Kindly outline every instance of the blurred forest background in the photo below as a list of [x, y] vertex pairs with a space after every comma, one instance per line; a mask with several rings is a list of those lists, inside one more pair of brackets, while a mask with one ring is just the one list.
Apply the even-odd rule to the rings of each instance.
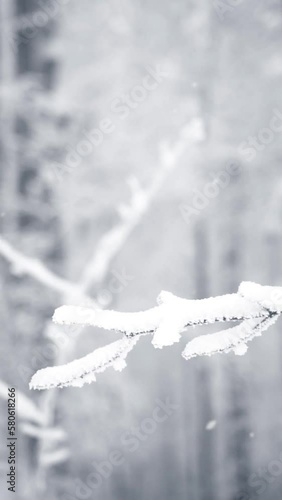
[[[128, 366], [121, 374], [110, 369], [89, 386], [39, 392], [29, 391], [28, 382], [37, 369], [72, 360], [116, 338], [115, 334], [87, 328], [75, 336], [65, 329], [71, 340], [61, 348], [53, 340], [58, 333], [51, 320], [54, 309], [63, 303], [81, 303], [81, 295], [87, 295], [103, 307], [123, 311], [143, 310], [153, 306], [162, 288], [187, 298], [200, 298], [236, 291], [241, 280], [252, 280], [265, 285], [282, 285], [282, 169], [281, 117], [275, 131], [271, 130], [272, 117], [282, 115], [282, 0], [244, 0], [240, 2], [199, 0], [158, 1], [100, 0], [1, 0], [1, 67], [0, 198], [1, 342], [1, 436], [6, 440], [7, 385], [18, 388], [18, 433], [17, 498], [31, 500], [88, 498], [129, 500], [134, 499], [245, 500], [259, 498], [281, 500], [282, 474], [269, 474], [268, 465], [282, 453], [282, 355], [281, 322], [252, 344], [243, 358], [232, 354], [183, 361], [180, 345], [155, 351], [148, 336], [128, 358]], [[180, 406], [133, 454], [122, 449], [121, 435], [152, 415], [157, 398], [166, 399]], [[126, 458], [98, 488], [77, 497], [76, 487], [94, 471], [93, 461], [102, 462], [117, 448]], [[235, 162], [241, 170], [193, 216], [187, 216], [196, 192], [204, 193], [209, 183]], [[9, 498], [6, 484], [7, 450], [4, 444], [1, 448], [1, 499]], [[260, 137], [251, 161], [242, 145], [251, 136]], [[98, 145], [82, 142], [92, 130]], [[253, 481], [267, 473], [260, 489]]]

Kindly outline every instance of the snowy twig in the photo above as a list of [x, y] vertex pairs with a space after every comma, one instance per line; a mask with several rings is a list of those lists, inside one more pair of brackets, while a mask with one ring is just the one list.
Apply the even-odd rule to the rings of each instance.
[[254, 337], [259, 335], [277, 321], [278, 317], [278, 313], [264, 318], [243, 321], [240, 325], [216, 333], [198, 337], [189, 342], [182, 354], [185, 359], [189, 359], [197, 356], [201, 356], [205, 355], [210, 356], [217, 353], [227, 353], [231, 351], [238, 355], [246, 354], [247, 348], [246, 342], [251, 341]]
[[[118, 207], [120, 221], [102, 237], [85, 268], [77, 285], [83, 294], [87, 293], [94, 283], [97, 288], [106, 278], [113, 260], [124, 246], [132, 232], [138, 225], [143, 217], [147, 212], [170, 171], [177, 166], [178, 160], [187, 145], [187, 141], [181, 136], [174, 146], [160, 152], [160, 167], [147, 188], [143, 189], [135, 178], [130, 179], [129, 184], [131, 188], [131, 198], [128, 203]], [[139, 337], [130, 339], [125, 338], [96, 351], [81, 360], [63, 365], [63, 370], [50, 368], [44, 372], [48, 380], [48, 387], [61, 387], [70, 385], [81, 386], [86, 382], [90, 383], [95, 378], [95, 373], [104, 371], [109, 366], [113, 366], [117, 371], [125, 367], [125, 359], [127, 355], [137, 342]], [[52, 427], [54, 423], [54, 412], [57, 395], [56, 390], [46, 393], [43, 403], [47, 424]], [[60, 349], [54, 364], [64, 364], [75, 344], [73, 340], [68, 343], [68, 351]], [[39, 446], [40, 464], [46, 463], [46, 447], [48, 451], [48, 439], [46, 444], [43, 438]], [[45, 389], [46, 385], [45, 380], [42, 384], [42, 372], [38, 372], [33, 379], [34, 387]], [[63, 289], [62, 303], [73, 303], [73, 293]], [[91, 303], [95, 309], [100, 309], [93, 300]], [[82, 330], [84, 326], [83, 322], [78, 330]], [[46, 436], [45, 428], [41, 436]], [[40, 474], [44, 474], [43, 469]]]
[[141, 335], [153, 333], [152, 344], [157, 348], [171, 345], [180, 340], [181, 334], [188, 326], [230, 321], [243, 321], [239, 326], [214, 334], [196, 338], [188, 344], [182, 354], [185, 359], [200, 355], [211, 355], [216, 353], [233, 351], [237, 354], [243, 354], [246, 350], [246, 343], [273, 324], [282, 312], [282, 288], [263, 286], [253, 283], [243, 282], [240, 286], [237, 294], [231, 294], [199, 300], [189, 300], [177, 297], [168, 292], [162, 292], [158, 299], [158, 306], [143, 312], [131, 313], [122, 313], [114, 311], [96, 311], [92, 309], [72, 306], [63, 306], [56, 310], [53, 319], [58, 324], [97, 326], [108, 330], [115, 330], [124, 334], [123, 339], [98, 349], [85, 357], [62, 366], [43, 369], [37, 372], [31, 380], [30, 387], [36, 389], [69, 386], [82, 386], [85, 382], [89, 383], [95, 379], [95, 373], [101, 372], [110, 366], [121, 369], [125, 366], [125, 358], [134, 346]]
[[148, 188], [144, 189], [139, 185], [139, 181], [133, 177], [129, 179], [129, 184], [131, 188], [131, 200], [126, 204], [118, 207], [120, 217], [120, 221], [102, 237], [98, 244], [92, 257], [84, 269], [80, 282], [83, 290], [88, 290], [90, 286], [94, 283], [98, 286], [105, 279], [113, 260], [124, 245], [132, 232], [140, 222], [141, 218], [146, 214], [169, 173], [177, 166], [179, 159], [187, 146], [182, 134], [173, 147], [162, 145], [159, 152], [160, 160], [160, 167]]
[[95, 374], [104, 371], [107, 367], [112, 366], [115, 370], [120, 371], [126, 366], [125, 358], [137, 342], [139, 338], [128, 339], [124, 338], [108, 345], [102, 348], [96, 350], [79, 360], [75, 360], [65, 365], [57, 367], [51, 367], [38, 371], [33, 377], [30, 388], [45, 389], [47, 380], [48, 388], [72, 386], [80, 387], [85, 383], [90, 383], [96, 380]]
[[13, 267], [15, 274], [27, 274], [32, 277], [37, 281], [52, 289], [73, 297], [82, 297], [83, 293], [80, 287], [58, 276], [36, 259], [27, 257], [19, 251], [15, 249], [6, 241], [2, 238], [0, 238], [0, 253]]

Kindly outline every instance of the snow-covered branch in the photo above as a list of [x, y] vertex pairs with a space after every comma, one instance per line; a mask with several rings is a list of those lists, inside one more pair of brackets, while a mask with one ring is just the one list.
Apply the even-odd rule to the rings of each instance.
[[153, 334], [152, 344], [157, 348], [171, 345], [180, 340], [181, 334], [187, 327], [191, 326], [230, 321], [242, 321], [240, 325], [214, 334], [198, 337], [188, 343], [182, 354], [185, 359], [200, 355], [211, 355], [217, 353], [233, 351], [237, 354], [244, 354], [247, 350], [246, 343], [259, 335], [275, 322], [282, 311], [282, 288], [276, 287], [262, 286], [254, 283], [242, 282], [236, 294], [229, 294], [222, 296], [198, 300], [189, 300], [177, 297], [168, 292], [162, 292], [158, 298], [158, 305], [146, 311], [134, 313], [124, 313], [113, 311], [98, 311], [88, 308], [69, 306], [60, 307], [55, 312], [53, 319], [55, 323], [71, 325], [87, 325], [116, 331], [125, 335], [122, 339], [97, 350], [82, 358], [62, 366], [43, 369], [37, 372], [31, 380], [30, 387], [36, 389], [44, 389], [53, 387], [74, 386], [81, 386], [85, 383], [89, 383], [95, 380], [95, 374], [103, 371], [110, 366], [120, 370], [126, 366], [125, 359], [127, 355], [132, 349], [141, 335]]
[[132, 179], [130, 183], [132, 192], [131, 199], [126, 205], [122, 205], [118, 208], [120, 219], [116, 225], [103, 235], [95, 249], [92, 257], [86, 265], [81, 277], [80, 282], [83, 289], [86, 290], [94, 283], [98, 286], [106, 277], [113, 259], [124, 245], [132, 231], [139, 223], [141, 218], [147, 209], [151, 198], [150, 192], [142, 189], [139, 185], [137, 179]]
[[118, 207], [118, 211], [120, 219], [118, 223], [103, 236], [99, 242], [92, 257], [85, 267], [80, 280], [81, 286], [86, 292], [93, 283], [99, 285], [105, 279], [108, 271], [113, 260], [119, 252], [124, 246], [127, 240], [142, 218], [146, 214], [165, 180], [171, 171], [176, 167], [181, 156], [187, 146], [187, 139], [183, 131], [179, 138], [173, 146], [169, 146], [165, 143], [161, 145], [159, 153], [159, 159], [160, 167], [147, 188], [143, 188], [135, 177], [131, 177], [128, 181], [131, 191], [131, 199], [126, 204], [122, 204]]
[[47, 268], [46, 266], [36, 259], [27, 257], [22, 253], [11, 246], [7, 241], [0, 237], [0, 254], [13, 266], [12, 270], [14, 274], [27, 274], [36, 280], [49, 288], [73, 297], [82, 297], [83, 293], [80, 287], [58, 276]]
[[96, 380], [96, 374], [104, 371], [111, 365], [116, 371], [121, 371], [126, 365], [125, 359], [127, 355], [138, 341], [138, 337], [128, 339], [124, 338], [108, 345], [102, 348], [97, 349], [91, 353], [78, 360], [75, 360], [65, 365], [55, 367], [51, 367], [38, 371], [33, 377], [29, 388], [44, 389], [58, 387], [65, 387], [69, 386], [80, 387], [86, 383], [90, 383]]

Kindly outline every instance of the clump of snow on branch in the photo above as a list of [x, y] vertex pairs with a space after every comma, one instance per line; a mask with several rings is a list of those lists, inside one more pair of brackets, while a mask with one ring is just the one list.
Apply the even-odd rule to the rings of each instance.
[[125, 338], [101, 348], [99, 348], [82, 358], [71, 362], [63, 366], [51, 367], [40, 370], [34, 375], [30, 383], [30, 388], [42, 389], [58, 387], [65, 387], [70, 386], [81, 387], [86, 383], [90, 383], [96, 380], [95, 374], [103, 371], [111, 365], [115, 370], [120, 371], [126, 366], [125, 360], [127, 355], [138, 341], [137, 337], [131, 339]]
[[205, 355], [208, 356], [219, 353], [227, 353], [233, 350], [236, 355], [242, 355], [246, 353], [247, 349], [246, 342], [252, 341], [255, 336], [258, 336], [276, 321], [278, 317], [276, 314], [275, 316], [267, 318], [252, 320], [246, 320], [239, 325], [216, 333], [194, 338], [191, 342], [188, 343], [182, 354], [185, 359], [191, 359], [192, 357]]
[[229, 294], [224, 296], [198, 300], [189, 300], [178, 297], [168, 292], [162, 292], [158, 298], [158, 306], [143, 312], [128, 313], [106, 310], [95, 310], [84, 307], [68, 306], [63, 306], [57, 309], [53, 317], [54, 322], [59, 324], [96, 326], [103, 329], [119, 331], [129, 337], [140, 334], [154, 333], [153, 345], [159, 349], [179, 341], [181, 332], [188, 326], [212, 323], [222, 321], [229, 321], [268, 317], [269, 312], [260, 305], [238, 294]]
[[282, 312], [281, 301], [282, 288], [263, 286], [243, 281], [239, 288], [238, 293], [198, 300], [189, 300], [178, 297], [168, 292], [162, 292], [158, 298], [158, 305], [146, 311], [133, 313], [125, 313], [113, 311], [97, 310], [86, 307], [62, 306], [55, 311], [53, 319], [55, 323], [71, 325], [85, 325], [94, 326], [108, 330], [114, 330], [125, 335], [122, 339], [98, 349], [84, 357], [62, 366], [48, 368], [38, 371], [31, 380], [30, 387], [34, 389], [43, 389], [55, 387], [75, 386], [80, 387], [85, 383], [90, 383], [95, 380], [95, 374], [102, 372], [111, 365], [115, 370], [122, 370], [126, 365], [125, 359], [137, 342], [141, 335], [153, 334], [152, 344], [157, 348], [171, 345], [180, 340], [182, 332], [190, 326], [219, 322], [234, 321], [242, 321], [239, 325], [213, 334], [197, 337], [187, 344], [182, 354], [185, 359], [205, 355], [210, 356], [217, 353], [227, 353], [231, 351], [238, 355], [243, 355], [247, 350], [246, 344], [271, 326]]
[[242, 282], [239, 287], [238, 294], [252, 301], [273, 312], [282, 313], [282, 287], [268, 286], [263, 286], [255, 283], [249, 282]]

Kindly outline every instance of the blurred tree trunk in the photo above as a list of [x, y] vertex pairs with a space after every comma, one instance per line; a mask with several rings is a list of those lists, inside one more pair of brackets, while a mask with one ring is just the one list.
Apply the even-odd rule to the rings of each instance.
[[[34, 86], [42, 95], [52, 89], [56, 64], [55, 58], [48, 55], [48, 44], [53, 35], [54, 21], [49, 18], [42, 28], [33, 23], [32, 13], [41, 10], [35, 0], [1, 0], [2, 41], [1, 48], [1, 82], [8, 97], [2, 100], [1, 109], [5, 125], [1, 133], [1, 141], [4, 171], [0, 172], [2, 185], [1, 210], [4, 214], [1, 220], [2, 229], [7, 235], [8, 239], [18, 246], [25, 241], [38, 241], [39, 251], [38, 257], [47, 260], [51, 254], [55, 255], [57, 243], [53, 237], [53, 226], [49, 215], [43, 218], [41, 210], [35, 211], [33, 205], [33, 186], [40, 186], [40, 191], [36, 188], [37, 202], [43, 206], [49, 187], [42, 182], [42, 166], [40, 157], [34, 154], [34, 145], [32, 141], [33, 119], [33, 109], [20, 116], [21, 108], [29, 105], [23, 91], [27, 83]], [[19, 487], [24, 498], [38, 498], [37, 486], [30, 481], [38, 464], [36, 459], [38, 440], [24, 436], [21, 442], [19, 461]], [[26, 293], [27, 288], [33, 286], [23, 280], [19, 283], [9, 277], [9, 286], [14, 286], [18, 293]], [[45, 251], [43, 241], [47, 241], [48, 234], [48, 244]], [[53, 248], [51, 253], [49, 243], [53, 241]], [[44, 340], [40, 334], [40, 343], [43, 344]], [[50, 494], [45, 491], [46, 498], [50, 498]], [[35, 104], [30, 105], [38, 106], [39, 99]], [[23, 148], [24, 154], [20, 151], [19, 147]], [[39, 109], [36, 109], [38, 116], [40, 116]], [[23, 205], [27, 210], [22, 211]], [[19, 110], [16, 103], [20, 103]], [[41, 122], [36, 125], [40, 128]]]
[[11, 38], [11, 33], [13, 33], [13, 21], [16, 14], [16, 9], [15, 2], [11, 0], [3, 0], [0, 7], [1, 35], [1, 56], [0, 71], [1, 93], [1, 118], [2, 122], [1, 133], [1, 161], [3, 166], [0, 172], [1, 188], [1, 212], [3, 215], [1, 218], [1, 226], [3, 233], [8, 232], [13, 235], [17, 228], [17, 221], [15, 215], [18, 201], [17, 196], [18, 174], [18, 165], [15, 138], [15, 129], [16, 123], [15, 118], [15, 110], [12, 103], [15, 96], [11, 94], [16, 85], [17, 60], [16, 51]]
[[[212, 364], [208, 364], [206, 358], [197, 360], [196, 387], [197, 401], [196, 405], [197, 437], [197, 461], [198, 481], [196, 498], [200, 500], [212, 500], [217, 499], [216, 488], [216, 474], [215, 457], [216, 453], [214, 432], [206, 429], [207, 424], [215, 418], [214, 407], [214, 368]], [[202, 49], [202, 64], [204, 68], [199, 73], [199, 92], [201, 116], [205, 125], [206, 137], [201, 152], [202, 158], [200, 163], [202, 175], [198, 177], [200, 191], [203, 192], [207, 182], [211, 182], [212, 178], [208, 176], [210, 168], [210, 159], [213, 150], [212, 135], [212, 123], [211, 118], [214, 112], [214, 94], [217, 84], [217, 61], [216, 56], [218, 39], [216, 31], [216, 24], [212, 5], [205, 4], [203, 24], [205, 31], [201, 34], [204, 38], [201, 45]], [[195, 278], [196, 298], [204, 298], [212, 295], [213, 284], [211, 282], [211, 242], [210, 235], [211, 227], [209, 215], [209, 206], [203, 209], [203, 214], [199, 213], [195, 222], [194, 238], [195, 258]]]
[[[198, 472], [198, 496], [199, 500], [212, 500], [216, 498], [215, 493], [215, 477], [214, 458], [215, 452], [214, 433], [206, 430], [206, 426], [208, 422], [214, 419], [214, 414], [212, 400], [212, 388], [211, 384], [212, 380], [212, 366], [207, 364], [207, 360], [204, 358], [198, 361], [196, 377], [196, 385], [198, 394], [196, 412], [197, 410], [197, 432], [198, 438], [197, 442], [198, 456], [197, 468]], [[208, 226], [205, 219], [198, 221], [195, 230], [195, 266], [196, 294], [197, 298], [204, 298], [210, 296], [209, 276], [207, 271], [209, 266], [209, 247]]]
[[[233, 457], [235, 468], [234, 472], [235, 492], [241, 491], [248, 488], [247, 482], [251, 472], [251, 465], [250, 448], [251, 444], [250, 437], [249, 396], [248, 385], [248, 369], [238, 368], [238, 356], [229, 356], [229, 364], [226, 375], [226, 389], [230, 395], [226, 400], [230, 402], [227, 414], [226, 458]], [[246, 206], [247, 195], [246, 184], [246, 179], [242, 172], [239, 178], [235, 178], [231, 182], [228, 188], [228, 195], [229, 202], [226, 206], [228, 211], [228, 220], [226, 229], [230, 235], [227, 241], [227, 247], [223, 258], [224, 266], [227, 266], [227, 289], [233, 292], [238, 288], [238, 283], [244, 279], [244, 255], [246, 251], [244, 232], [244, 213], [242, 208]], [[231, 491], [231, 499], [235, 493]], [[232, 220], [232, 228], [230, 223]]]

